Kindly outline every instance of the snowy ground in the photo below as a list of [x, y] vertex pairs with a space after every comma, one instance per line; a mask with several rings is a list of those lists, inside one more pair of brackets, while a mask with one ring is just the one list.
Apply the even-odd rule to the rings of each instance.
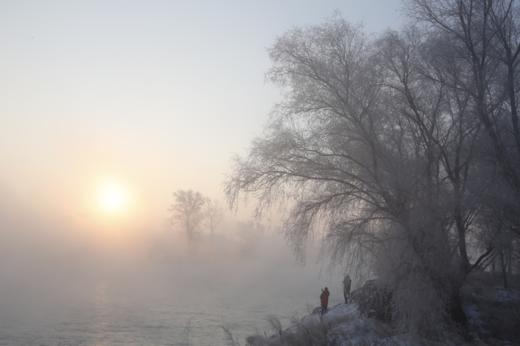
[[[256, 346], [275, 346], [282, 345], [286, 346], [299, 345], [356, 346], [397, 346], [430, 345], [516, 345], [519, 340], [511, 339], [511, 335], [503, 334], [504, 338], [497, 338], [492, 335], [490, 328], [497, 328], [489, 325], [489, 312], [479, 301], [466, 303], [464, 307], [468, 320], [473, 339], [472, 341], [463, 340], [461, 336], [455, 333], [446, 332], [445, 340], [441, 342], [435, 342], [414, 338], [410, 335], [404, 334], [396, 334], [390, 326], [376, 320], [362, 316], [356, 304], [339, 304], [329, 309], [322, 317], [318, 307], [313, 313], [298, 320], [294, 320], [289, 328], [282, 330], [275, 330], [272, 337], [255, 336], [247, 338], [250, 344]], [[496, 289], [493, 297], [494, 305], [520, 303], [520, 292], [513, 290]]]
[[340, 304], [331, 308], [322, 317], [318, 310], [313, 313], [304, 317], [298, 321], [294, 321], [290, 327], [282, 331], [278, 335], [267, 338], [258, 336], [249, 338], [248, 341], [255, 346], [273, 345], [329, 345], [333, 346], [362, 345], [409, 345], [406, 341], [391, 335], [391, 330], [382, 323], [372, 319], [363, 318], [355, 304]]

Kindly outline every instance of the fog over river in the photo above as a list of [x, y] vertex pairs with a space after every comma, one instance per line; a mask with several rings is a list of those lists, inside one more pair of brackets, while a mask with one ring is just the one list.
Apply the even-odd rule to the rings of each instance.
[[340, 282], [332, 277], [332, 273], [317, 262], [317, 251], [311, 251], [304, 266], [298, 262], [282, 237], [275, 232], [262, 230], [250, 223], [244, 223], [213, 237], [206, 235], [191, 243], [167, 229], [139, 239], [135, 244], [121, 248], [105, 246], [78, 236], [64, 237], [64, 230], [30, 230], [34, 225], [26, 225], [25, 231], [13, 225], [3, 228], [0, 248], [0, 345], [226, 345], [224, 327], [232, 333], [235, 340], [243, 344], [246, 336], [257, 332], [270, 331], [265, 317], [276, 315], [287, 325], [292, 317], [303, 315], [319, 304], [320, 287], [328, 285], [332, 292], [331, 303], [340, 302]]

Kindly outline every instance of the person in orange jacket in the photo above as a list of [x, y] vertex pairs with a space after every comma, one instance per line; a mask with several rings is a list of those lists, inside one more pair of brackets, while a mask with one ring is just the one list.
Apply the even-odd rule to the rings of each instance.
[[322, 316], [325, 312], [326, 313], [328, 305], [328, 301], [330, 293], [327, 287], [326, 286], [323, 290], [322, 288], [322, 292], [320, 296], [321, 304], [321, 312]]

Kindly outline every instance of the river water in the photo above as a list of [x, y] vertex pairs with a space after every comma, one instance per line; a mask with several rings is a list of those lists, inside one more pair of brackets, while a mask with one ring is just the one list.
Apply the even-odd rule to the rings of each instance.
[[270, 333], [266, 317], [274, 314], [286, 327], [292, 317], [300, 317], [319, 305], [320, 288], [327, 284], [332, 291], [331, 304], [340, 301], [340, 280], [320, 270], [320, 266], [314, 263], [303, 266], [295, 261], [291, 253], [284, 251], [273, 250], [265, 255], [245, 256], [210, 256], [174, 257], [143, 263], [124, 262], [106, 268], [106, 259], [89, 270], [79, 268], [77, 263], [52, 270], [47, 267], [31, 269], [25, 282], [19, 274], [16, 281], [4, 279], [0, 286], [0, 345], [42, 346], [47, 345], [93, 345], [97, 346], [126, 345], [229, 345], [223, 327], [230, 331], [236, 341], [243, 346], [248, 335]]
[[61, 306], [59, 311], [46, 308], [47, 313], [32, 312], [33, 316], [24, 319], [4, 318], [0, 331], [0, 345], [176, 345], [226, 345], [226, 340], [222, 326], [228, 329], [243, 346], [245, 337], [259, 331], [268, 330], [265, 321], [266, 316], [273, 314], [277, 316], [286, 324], [292, 315], [300, 315], [305, 312], [304, 300], [296, 302], [297, 299], [283, 299], [267, 302], [240, 300], [223, 296], [209, 301], [205, 299], [193, 302], [168, 299], [154, 299], [147, 302], [131, 302], [112, 299], [100, 293], [96, 301], [84, 306]]

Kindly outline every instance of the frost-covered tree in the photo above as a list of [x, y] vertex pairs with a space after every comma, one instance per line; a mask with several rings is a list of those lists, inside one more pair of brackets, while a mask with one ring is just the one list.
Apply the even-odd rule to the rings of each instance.
[[275, 109], [263, 136], [255, 140], [248, 155], [238, 159], [226, 186], [229, 198], [235, 202], [240, 193], [254, 193], [260, 200], [260, 210], [276, 199], [289, 200], [290, 210], [284, 228], [289, 240], [300, 250], [311, 235], [322, 236], [332, 259], [351, 265], [362, 263], [381, 278], [393, 292], [393, 315], [403, 328], [427, 333], [451, 320], [464, 321], [458, 293], [468, 273], [499, 259], [505, 286], [512, 271], [520, 237], [520, 134], [518, 114], [520, 43], [520, 7], [515, 0], [409, 0], [409, 9], [416, 21], [408, 28], [369, 39], [359, 30], [337, 16], [322, 25], [291, 30], [277, 41], [270, 52], [273, 65], [269, 77], [284, 90], [283, 100]]
[[[238, 160], [227, 186], [227, 194], [235, 200], [240, 192], [259, 192], [263, 202], [286, 195], [295, 201], [285, 228], [289, 238], [298, 249], [312, 233], [319, 233], [328, 241], [332, 257], [339, 259], [346, 255], [355, 261], [375, 261], [385, 248], [391, 245], [402, 254], [400, 262], [392, 263], [393, 285], [409, 284], [412, 277], [431, 289], [428, 293], [438, 299], [439, 311], [452, 294], [452, 263], [446, 205], [439, 199], [444, 190], [440, 175], [440, 154], [433, 137], [442, 114], [436, 105], [440, 93], [434, 85], [416, 87], [412, 49], [388, 38], [383, 56], [379, 43], [370, 42], [361, 31], [337, 17], [321, 26], [294, 30], [281, 37], [270, 52], [274, 65], [270, 73], [271, 79], [286, 90], [284, 100], [277, 109], [265, 136], [256, 140], [248, 156]], [[419, 322], [422, 328], [431, 325], [432, 320], [424, 319]], [[403, 301], [401, 307], [407, 306], [409, 302]], [[415, 94], [420, 91], [422, 99]]]
[[206, 197], [204, 205], [204, 213], [211, 235], [214, 235], [216, 229], [222, 221], [223, 215], [223, 210], [217, 201]]
[[[490, 250], [486, 252], [495, 257], [502, 257], [505, 249], [510, 253], [515, 253], [514, 245], [504, 244], [515, 244], [520, 235], [520, 220], [518, 212], [520, 205], [520, 136], [518, 108], [520, 45], [520, 7], [518, 1], [510, 0], [445, 0], [441, 1], [415, 0], [409, 2], [411, 11], [420, 23], [424, 24], [430, 36], [443, 37], [445, 52], [450, 52], [454, 57], [453, 63], [460, 66], [458, 75], [453, 74], [448, 85], [450, 91], [456, 90], [460, 93], [466, 95], [471, 116], [476, 119], [484, 134], [479, 140], [478, 157], [476, 161], [477, 168], [471, 177], [469, 185], [474, 204], [479, 205], [480, 212], [473, 217], [477, 221], [479, 238], [487, 243], [482, 245]], [[449, 67], [445, 66], [443, 70], [448, 71]]]
[[[516, 186], [518, 163], [515, 150], [515, 118], [513, 110], [516, 97], [511, 98], [507, 59], [499, 58], [508, 51], [504, 42], [487, 43], [487, 25], [491, 30], [506, 20], [476, 20], [471, 24], [473, 35], [467, 33], [466, 20], [462, 20], [461, 32], [454, 32], [439, 16], [450, 16], [458, 10], [466, 17], [465, 3], [475, 4], [475, 8], [490, 6], [486, 1], [425, 1], [413, 1], [411, 9], [419, 20], [416, 26], [399, 32], [389, 32], [374, 40], [368, 39], [361, 30], [336, 17], [319, 26], [291, 30], [277, 41], [269, 53], [274, 64], [268, 76], [285, 91], [283, 100], [275, 109], [263, 136], [255, 140], [248, 155], [237, 159], [226, 186], [227, 195], [235, 202], [241, 193], [253, 193], [260, 199], [259, 208], [264, 208], [276, 199], [289, 200], [292, 207], [284, 228], [288, 238], [299, 250], [310, 236], [317, 235], [324, 239], [331, 257], [352, 265], [362, 263], [382, 278], [394, 293], [394, 317], [405, 329], [428, 332], [453, 320], [464, 321], [458, 293], [466, 275], [491, 256], [495, 242], [489, 242], [473, 257], [468, 252], [469, 239], [483, 232], [492, 238], [495, 230], [483, 227], [484, 211], [491, 206], [490, 199], [499, 195], [491, 182], [501, 181], [512, 190], [503, 201], [506, 210], [513, 210], [518, 201]], [[514, 228], [514, 212], [507, 213], [510, 227]], [[495, 9], [503, 18], [507, 17], [507, 7]], [[502, 36], [511, 37], [510, 28]], [[486, 49], [496, 52], [482, 55]], [[463, 40], [468, 35], [473, 44]], [[448, 22], [458, 20], [454, 15]]]
[[173, 194], [174, 200], [170, 208], [172, 215], [172, 222], [179, 224], [183, 227], [189, 239], [193, 239], [196, 233], [200, 231], [200, 226], [204, 217], [204, 213], [205, 197], [199, 192], [191, 190], [178, 190]]

